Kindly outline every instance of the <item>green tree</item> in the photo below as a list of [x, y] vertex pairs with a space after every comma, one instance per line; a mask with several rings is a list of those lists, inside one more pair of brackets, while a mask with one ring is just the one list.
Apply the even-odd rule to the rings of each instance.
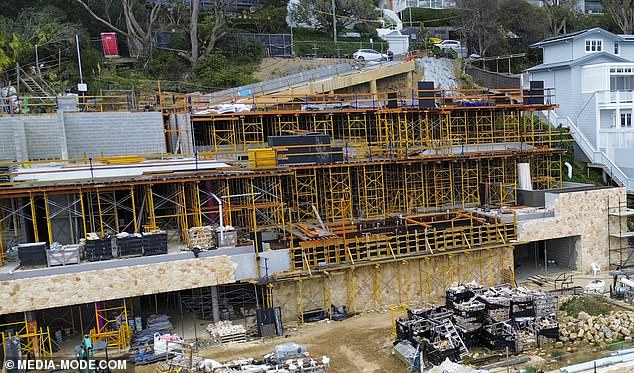
[[287, 31], [288, 27], [286, 22], [287, 12], [286, 6], [265, 5], [257, 7], [251, 17], [252, 17], [257, 33], [282, 33]]
[[[311, 26], [320, 28], [332, 35], [333, 29], [332, 0], [298, 0], [300, 1], [291, 8], [291, 15], [294, 22], [304, 23]], [[335, 7], [337, 30], [343, 30], [358, 22], [374, 22], [379, 15], [372, 0], [335, 0]]]
[[548, 25], [542, 21], [546, 18], [545, 9], [531, 4], [524, 0], [503, 0], [500, 5], [500, 13], [499, 17], [501, 26], [506, 30], [511, 32], [521, 38], [521, 44], [526, 47], [545, 38], [549, 35]]
[[6, 73], [8, 69], [14, 68], [16, 64], [28, 55], [32, 51], [33, 47], [30, 43], [17, 33], [0, 33], [0, 73]]
[[[121, 7], [115, 6], [111, 6], [113, 1], [93, 0], [73, 0], [78, 4], [82, 6], [90, 15], [110, 29], [119, 33], [125, 36], [128, 46], [129, 52], [134, 56], [149, 56], [153, 48], [154, 34], [156, 31], [157, 21], [161, 13], [161, 8], [163, 1], [155, 1], [153, 5], [149, 2], [145, 0], [120, 0]], [[122, 22], [124, 26], [118, 24]], [[118, 22], [119, 18], [123, 21]]]
[[245, 69], [239, 64], [232, 63], [227, 57], [220, 53], [214, 52], [199, 61], [194, 70], [196, 83], [210, 88], [216, 90], [228, 87], [233, 87], [248, 84], [254, 82], [249, 70]]
[[499, 0], [456, 0], [456, 6], [459, 10], [460, 18], [460, 22], [470, 43], [478, 55], [485, 56], [490, 48], [500, 43], [503, 38], [503, 34], [499, 22], [500, 3]]
[[605, 12], [609, 13], [624, 34], [631, 34], [634, 26], [634, 0], [602, 0]]
[[559, 35], [567, 32], [567, 24], [569, 20], [574, 14], [574, 8], [576, 4], [576, 1], [565, 1], [565, 2], [558, 0], [542, 0], [542, 5], [546, 12], [546, 19], [548, 22], [550, 30], [550, 35], [553, 36]]

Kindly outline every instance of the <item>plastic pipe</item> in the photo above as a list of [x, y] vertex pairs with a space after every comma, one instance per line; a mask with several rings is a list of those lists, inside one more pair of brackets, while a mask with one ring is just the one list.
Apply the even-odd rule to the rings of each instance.
[[570, 163], [566, 162], [564, 162], [564, 165], [567, 167], [568, 171], [568, 178], [571, 179], [572, 177], [572, 165]]

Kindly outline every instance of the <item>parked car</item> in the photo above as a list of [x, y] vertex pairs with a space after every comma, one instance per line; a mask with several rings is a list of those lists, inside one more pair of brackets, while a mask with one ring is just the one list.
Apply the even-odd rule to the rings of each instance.
[[439, 43], [433, 45], [439, 48], [442, 49], [440, 50], [449, 48], [450, 49], [456, 49], [461, 48], [461, 44], [459, 41], [453, 40], [445, 40]]
[[371, 49], [360, 49], [353, 53], [352, 58], [359, 61], [388, 61], [388, 55], [379, 52]]

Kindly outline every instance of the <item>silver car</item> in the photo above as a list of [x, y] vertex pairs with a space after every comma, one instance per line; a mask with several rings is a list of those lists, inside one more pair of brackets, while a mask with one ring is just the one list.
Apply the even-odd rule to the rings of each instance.
[[353, 53], [352, 58], [359, 61], [388, 61], [388, 55], [379, 52], [371, 49], [360, 49]]

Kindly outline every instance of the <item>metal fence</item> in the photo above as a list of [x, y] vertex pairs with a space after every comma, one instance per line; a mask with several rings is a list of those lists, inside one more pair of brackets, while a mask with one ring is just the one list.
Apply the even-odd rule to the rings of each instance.
[[234, 34], [237, 43], [248, 41], [254, 42], [252, 41], [260, 42], [264, 48], [267, 56], [274, 57], [289, 57], [293, 56], [293, 44], [292, 35], [288, 34], [266, 34], [244, 33]]

